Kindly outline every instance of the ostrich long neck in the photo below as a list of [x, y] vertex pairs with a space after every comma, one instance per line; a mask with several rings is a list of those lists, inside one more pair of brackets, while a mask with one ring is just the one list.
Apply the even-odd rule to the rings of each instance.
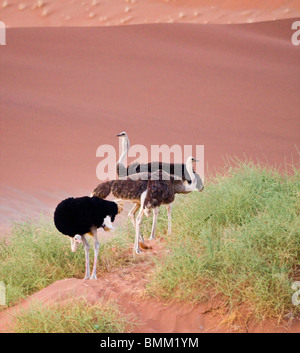
[[193, 171], [193, 168], [192, 161], [188, 161], [186, 164], [186, 168], [191, 180], [191, 184], [187, 184], [187, 182], [179, 181], [175, 181], [175, 192], [178, 193], [188, 193], [196, 190], [196, 185], [197, 181], [195, 175]]
[[193, 189], [195, 189], [196, 185], [196, 178], [193, 170], [193, 166], [192, 161], [189, 161], [186, 163], [186, 167], [189, 174], [191, 180], [191, 184], [189, 186]]
[[79, 245], [75, 240], [75, 238], [71, 238], [71, 251], [74, 252], [78, 249], [78, 245]]
[[127, 136], [123, 139], [122, 144], [122, 153], [117, 163], [117, 164], [121, 165], [120, 164], [124, 165], [124, 160], [128, 152], [130, 144], [129, 141], [128, 137]]

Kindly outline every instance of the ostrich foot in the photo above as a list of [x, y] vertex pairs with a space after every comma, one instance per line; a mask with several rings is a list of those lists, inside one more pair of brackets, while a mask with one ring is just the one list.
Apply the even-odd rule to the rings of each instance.
[[145, 250], [152, 249], [152, 247], [140, 242], [140, 244], [139, 242], [140, 248], [145, 249]]
[[97, 275], [95, 274], [91, 274], [93, 275], [89, 278], [92, 280], [94, 279], [95, 281], [97, 279]]
[[139, 247], [138, 248], [134, 248], [133, 250], [133, 254], [141, 254], [142, 252]]

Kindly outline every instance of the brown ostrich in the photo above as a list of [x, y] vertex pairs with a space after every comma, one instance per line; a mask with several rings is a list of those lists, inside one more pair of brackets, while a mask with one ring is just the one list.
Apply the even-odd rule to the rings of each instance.
[[[140, 253], [139, 240], [140, 236], [140, 228], [142, 220], [144, 214], [149, 215], [151, 208], [153, 211], [154, 217], [150, 239], [150, 240], [154, 238], [156, 223], [157, 222], [158, 210], [161, 205], [168, 205], [172, 203], [177, 193], [186, 193], [203, 190], [203, 185], [201, 182], [201, 186], [197, 185], [197, 180], [193, 168], [193, 164], [196, 160], [192, 157], [188, 157], [186, 164], [186, 168], [191, 182], [190, 184], [175, 176], [171, 176], [163, 170], [161, 170], [151, 173], [141, 173], [132, 175], [124, 180], [115, 180], [103, 182], [96, 187], [92, 193], [92, 195], [101, 198], [105, 198], [109, 195], [110, 191], [115, 197], [124, 201], [130, 201], [141, 206], [136, 220], [134, 249], [136, 253]], [[143, 180], [147, 178], [149, 180]]]
[[[124, 164], [124, 161], [130, 147], [130, 143], [128, 135], [125, 131], [118, 134], [117, 137], [121, 138], [122, 150], [121, 155], [116, 165], [116, 169], [117, 175], [119, 179], [126, 179], [127, 176], [131, 176], [136, 174], [163, 171], [191, 185], [191, 179], [189, 174], [187, 170], [186, 164], [180, 163], [167, 163], [161, 162], [139, 163], [135, 163], [131, 164], [126, 168]], [[128, 215], [135, 229], [136, 226], [136, 219], [135, 217], [137, 212], [140, 207], [140, 202], [136, 202], [132, 200], [134, 204], [133, 208], [129, 211]], [[167, 233], [169, 236], [172, 232], [171, 213], [172, 215], [172, 203], [170, 203], [165, 205], [167, 210], [168, 222], [168, 229]], [[159, 210], [153, 209], [153, 218], [152, 229], [150, 239], [155, 238], [155, 233], [158, 215]], [[193, 171], [194, 175], [196, 179], [196, 183], [198, 190], [203, 190], [203, 184], [201, 179], [199, 175]], [[143, 241], [143, 237], [140, 235], [141, 240]]]

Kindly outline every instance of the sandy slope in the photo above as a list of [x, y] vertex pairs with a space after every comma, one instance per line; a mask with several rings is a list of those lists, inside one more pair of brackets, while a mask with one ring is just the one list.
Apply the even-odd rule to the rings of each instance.
[[174, 23], [178, 22], [191, 23], [240, 23], [273, 20], [300, 16], [300, 4], [298, 0], [182, 0], [60, 0], [0, 0], [0, 20], [4, 21], [6, 25], [11, 27], [54, 26], [104, 26], [163, 22]]
[[284, 163], [285, 156], [289, 161], [299, 139], [299, 101], [300, 49], [291, 44], [291, 19], [265, 23], [238, 25], [189, 25], [185, 24], [145, 25], [120, 27], [8, 29], [7, 46], [0, 47], [0, 104], [1, 108], [0, 163], [1, 224], [10, 222], [11, 218], [48, 212], [65, 196], [89, 194], [98, 181], [96, 177], [96, 167], [100, 160], [96, 155], [97, 146], [104, 144], [117, 145], [116, 133], [125, 130], [129, 133], [132, 144], [143, 144], [149, 148], [151, 144], [205, 144], [206, 170], [223, 165], [222, 156], [226, 153], [233, 155], [265, 158], [272, 164]]

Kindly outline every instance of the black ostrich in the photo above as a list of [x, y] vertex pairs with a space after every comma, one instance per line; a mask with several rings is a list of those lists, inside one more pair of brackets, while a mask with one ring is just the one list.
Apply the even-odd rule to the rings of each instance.
[[[54, 213], [54, 222], [57, 229], [62, 233], [70, 237], [71, 237], [71, 249], [74, 253], [77, 250], [79, 243], [83, 243], [85, 251], [86, 265], [85, 279], [97, 279], [96, 272], [97, 259], [99, 250], [99, 241], [97, 231], [98, 228], [105, 227], [104, 218], [108, 216], [111, 218], [111, 222], [113, 222], [117, 214], [122, 211], [122, 206], [114, 202], [101, 199], [97, 197], [86, 197], [72, 198], [74, 197], [68, 198], [59, 203]], [[94, 239], [94, 263], [92, 273], [90, 277], [89, 254], [89, 245], [85, 237], [85, 234], [90, 234]]]

